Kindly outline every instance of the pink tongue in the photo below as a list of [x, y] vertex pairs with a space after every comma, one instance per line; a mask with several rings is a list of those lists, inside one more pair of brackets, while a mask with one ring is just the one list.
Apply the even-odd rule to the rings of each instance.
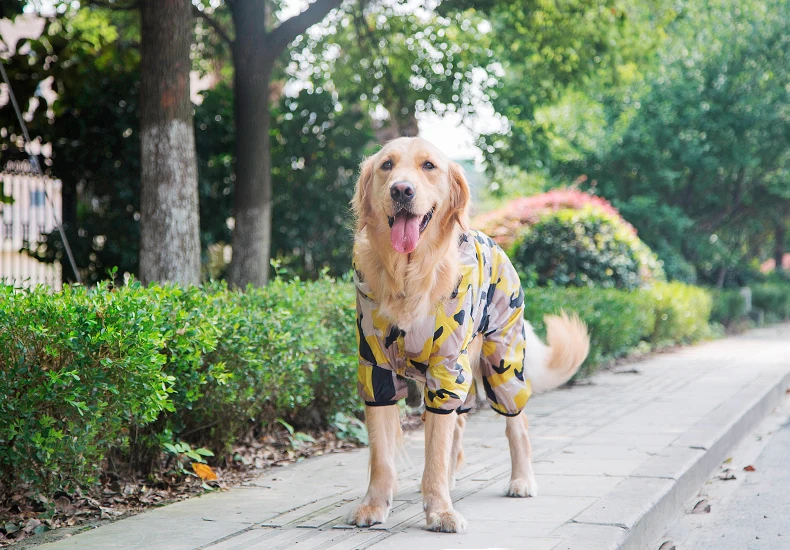
[[402, 214], [395, 217], [391, 230], [391, 242], [394, 249], [401, 253], [410, 253], [416, 248], [419, 237], [419, 227], [420, 221], [418, 217]]

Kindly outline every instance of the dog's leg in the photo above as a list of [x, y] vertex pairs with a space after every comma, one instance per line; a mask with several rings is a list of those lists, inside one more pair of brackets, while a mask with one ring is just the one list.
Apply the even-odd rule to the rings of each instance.
[[457, 416], [457, 421], [455, 425], [450, 460], [450, 466], [448, 469], [448, 485], [450, 490], [455, 489], [456, 479], [456, 475], [463, 465], [464, 461], [463, 437], [466, 421], [466, 414], [461, 414]]
[[453, 509], [448, 481], [455, 428], [457, 424], [457, 414], [453, 412], [449, 414], [439, 414], [428, 412], [426, 416], [425, 429], [425, 466], [422, 482], [423, 504], [426, 516], [428, 530], [453, 533], [462, 532], [466, 529], [466, 521], [458, 512]]
[[516, 416], [507, 418], [506, 433], [509, 443], [512, 465], [511, 479], [505, 495], [513, 497], [520, 497], [537, 496], [537, 484], [532, 467], [531, 452], [531, 446], [528, 435], [528, 421], [526, 415], [523, 411]]
[[366, 422], [369, 436], [370, 456], [370, 479], [367, 492], [360, 506], [349, 516], [349, 523], [362, 527], [382, 523], [386, 520], [389, 513], [396, 489], [397, 477], [395, 463], [395, 459], [400, 428], [399, 408], [395, 405], [387, 406], [366, 406]]

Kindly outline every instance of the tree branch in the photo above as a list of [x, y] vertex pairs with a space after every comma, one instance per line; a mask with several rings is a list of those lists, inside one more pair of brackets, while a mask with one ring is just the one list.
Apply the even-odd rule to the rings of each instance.
[[140, 0], [135, 0], [128, 4], [122, 4], [109, 0], [99, 1], [101, 0], [90, 0], [89, 5], [112, 10], [121, 11], [129, 11], [138, 9], [140, 6]]
[[322, 21], [329, 12], [341, 5], [342, 0], [316, 0], [303, 12], [284, 21], [275, 29], [270, 33], [269, 42], [273, 55], [277, 56], [294, 40], [312, 26]]
[[206, 22], [228, 46], [233, 47], [234, 43], [233, 41], [227, 33], [218, 22], [212, 18], [204, 11], [200, 10], [193, 4], [192, 8], [193, 14]]

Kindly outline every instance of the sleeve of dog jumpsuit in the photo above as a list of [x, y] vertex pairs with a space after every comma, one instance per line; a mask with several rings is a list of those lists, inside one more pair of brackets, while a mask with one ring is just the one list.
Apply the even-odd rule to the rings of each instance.
[[425, 397], [426, 410], [440, 414], [447, 414], [462, 408], [472, 385], [473, 379], [467, 349], [474, 333], [467, 300], [460, 299], [454, 302], [449, 302], [444, 308], [439, 307], [435, 327], [433, 349], [426, 374]]
[[398, 400], [407, 397], [408, 389], [405, 381], [397, 376], [383, 350], [383, 333], [386, 329], [386, 323], [377, 316], [377, 303], [364, 293], [357, 286], [356, 301], [356, 329], [358, 348], [358, 391], [360, 396], [368, 406], [375, 406], [394, 405]]

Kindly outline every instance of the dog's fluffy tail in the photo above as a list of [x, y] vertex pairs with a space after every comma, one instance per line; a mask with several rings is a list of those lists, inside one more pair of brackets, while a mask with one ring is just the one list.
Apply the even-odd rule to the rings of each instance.
[[588, 355], [590, 342], [586, 324], [575, 314], [569, 316], [564, 311], [556, 316], [546, 316], [544, 320], [547, 330], [547, 339], [548, 345], [544, 344], [534, 332], [531, 326], [527, 326], [526, 345], [526, 362], [525, 367], [532, 386], [533, 393], [544, 392], [558, 387], [567, 382], [577, 371]]

